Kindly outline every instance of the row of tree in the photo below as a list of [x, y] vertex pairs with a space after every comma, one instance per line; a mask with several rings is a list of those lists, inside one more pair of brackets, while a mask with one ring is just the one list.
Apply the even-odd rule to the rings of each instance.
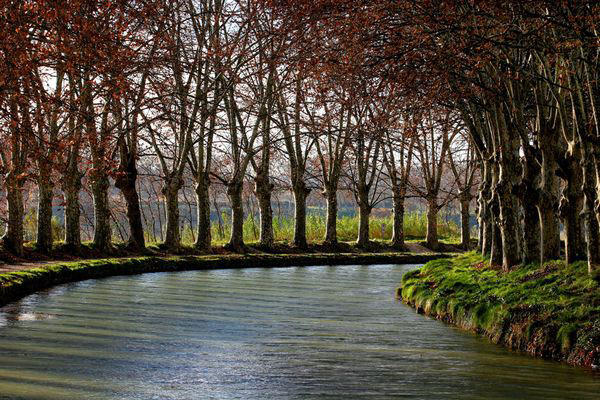
[[322, 42], [317, 53], [326, 60], [341, 52], [351, 57], [362, 57], [364, 72], [394, 80], [402, 89], [404, 98], [422, 104], [442, 104], [459, 113], [476, 148], [483, 172], [479, 196], [480, 243], [484, 254], [490, 255], [492, 262], [507, 269], [522, 263], [559, 258], [561, 249], [560, 224], [564, 226], [566, 262], [587, 257], [591, 271], [599, 263], [598, 232], [599, 145], [598, 102], [600, 98], [598, 28], [599, 3], [592, 1], [565, 2], [561, 1], [436, 1], [432, 2], [319, 0], [315, 1], [270, 1], [280, 17], [298, 33], [308, 32], [309, 41]]
[[[295, 206], [295, 245], [306, 248], [306, 200], [311, 188], [320, 187], [327, 202], [326, 243], [337, 244], [338, 191], [351, 190], [360, 210], [359, 245], [369, 244], [369, 218], [373, 208], [388, 197], [394, 198], [394, 247], [401, 248], [404, 243], [403, 230], [404, 202], [409, 184], [428, 202], [428, 244], [437, 247], [437, 214], [441, 206], [452, 200], [452, 185], [460, 184], [463, 213], [463, 244], [469, 246], [469, 206], [478, 164], [464, 135], [465, 127], [457, 112], [441, 106], [407, 112], [395, 84], [376, 76], [309, 65], [303, 61], [312, 50], [300, 47], [292, 30], [285, 31], [269, 5], [255, 1], [228, 0], [176, 1], [58, 1], [4, 2], [2, 11], [1, 130], [0, 167], [8, 206], [4, 247], [15, 254], [23, 253], [24, 190], [33, 183], [37, 188], [37, 250], [48, 253], [52, 247], [53, 200], [60, 194], [64, 200], [65, 244], [75, 250], [81, 246], [81, 191], [84, 183], [93, 195], [94, 221], [93, 246], [106, 251], [111, 245], [111, 184], [118, 188], [126, 204], [130, 247], [141, 250], [145, 246], [143, 213], [140, 206], [139, 171], [159, 171], [166, 215], [165, 246], [176, 251], [181, 243], [180, 195], [185, 178], [193, 178], [196, 194], [196, 249], [211, 249], [210, 187], [216, 184], [224, 186], [231, 206], [232, 232], [228, 247], [237, 251], [243, 250], [243, 192], [245, 181], [252, 179], [260, 214], [260, 243], [265, 248], [274, 243], [271, 200], [276, 181], [284, 181], [293, 193]], [[411, 166], [420, 173], [411, 179]]]
[[[49, 222], [54, 186], [60, 185], [66, 202], [66, 244], [77, 246], [80, 241], [78, 195], [84, 173], [89, 181], [94, 200], [95, 224], [94, 243], [100, 250], [110, 246], [110, 207], [107, 193], [112, 178], [126, 200], [132, 247], [144, 247], [143, 227], [136, 184], [139, 159], [149, 157], [160, 167], [167, 213], [166, 246], [175, 249], [180, 243], [178, 198], [186, 170], [194, 176], [198, 209], [197, 248], [211, 247], [209, 188], [216, 183], [224, 185], [232, 207], [231, 249], [243, 249], [243, 184], [250, 175], [253, 179], [261, 217], [261, 242], [269, 247], [273, 241], [271, 199], [274, 177], [287, 170], [295, 204], [295, 245], [306, 246], [306, 202], [309, 177], [319, 176], [328, 209], [326, 242], [336, 242], [337, 195], [342, 175], [350, 176], [360, 214], [359, 245], [369, 243], [368, 220], [374, 204], [381, 198], [382, 176], [390, 187], [394, 206], [394, 244], [401, 246], [403, 205], [412, 164], [418, 163], [431, 222], [439, 208], [441, 183], [450, 170], [461, 203], [468, 210], [473, 183], [481, 175], [477, 200], [481, 251], [506, 269], [528, 262], [560, 258], [562, 222], [567, 262], [587, 257], [591, 271], [599, 262], [599, 188], [600, 147], [598, 122], [599, 76], [598, 3], [591, 1], [468, 1], [267, 0], [71, 1], [4, 1], [1, 18], [0, 106], [2, 114], [2, 168], [9, 207], [5, 245], [16, 253], [22, 252], [22, 189], [27, 179], [38, 182], [38, 248], [50, 248]], [[472, 149], [454, 154], [456, 139], [467, 133]], [[284, 153], [286, 167], [273, 159]]]

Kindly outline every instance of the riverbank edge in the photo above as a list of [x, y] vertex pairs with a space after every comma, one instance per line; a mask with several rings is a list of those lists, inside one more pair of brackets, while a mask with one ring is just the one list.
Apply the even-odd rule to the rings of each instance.
[[[484, 294], [478, 303], [463, 303], [457, 293], [440, 288], [445, 280], [452, 286], [458, 287], [457, 291], [465, 288], [456, 282], [454, 260], [469, 260], [469, 254], [453, 256], [440, 261], [448, 265], [433, 280], [431, 275], [418, 272], [433, 264], [429, 262], [417, 269], [403, 276], [401, 285], [397, 290], [397, 299], [414, 308], [416, 312], [439, 320], [463, 330], [484, 336], [492, 342], [503, 346], [511, 350], [528, 354], [534, 357], [551, 360], [589, 369], [595, 372], [600, 371], [600, 318], [589, 321], [575, 329], [568, 325], [561, 326], [558, 320], [531, 318], [531, 311], [537, 309], [540, 304], [526, 304], [512, 309], [499, 303], [491, 304]], [[473, 262], [473, 255], [469, 267], [474, 277], [478, 274], [485, 263], [482, 257], [474, 256], [477, 262]], [[587, 263], [582, 262], [583, 268], [587, 269]], [[507, 292], [513, 288], [504, 288]], [[543, 274], [539, 279], [544, 280]]]
[[268, 268], [325, 265], [388, 264], [420, 264], [436, 259], [450, 257], [450, 253], [320, 253], [315, 254], [253, 254], [239, 255], [229, 254], [225, 255], [171, 256], [149, 256], [122, 258], [108, 258], [54, 263], [24, 270], [0, 274], [0, 306], [16, 301], [30, 294], [62, 284], [86, 280], [117, 276], [159, 272], [171, 272], [195, 270], [236, 269], [261, 267]]

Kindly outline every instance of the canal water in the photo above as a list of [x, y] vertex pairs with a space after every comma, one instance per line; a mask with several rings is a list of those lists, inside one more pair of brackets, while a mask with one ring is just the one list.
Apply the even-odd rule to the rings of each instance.
[[371, 266], [324, 266], [272, 269], [223, 270], [149, 274], [87, 281], [58, 287], [0, 309], [0, 399], [310, 399], [343, 398], [472, 399], [600, 399], [600, 378], [587, 371], [510, 352], [477, 336], [463, 332], [423, 316], [393, 298], [403, 273], [417, 267], [409, 265], [375, 265]]

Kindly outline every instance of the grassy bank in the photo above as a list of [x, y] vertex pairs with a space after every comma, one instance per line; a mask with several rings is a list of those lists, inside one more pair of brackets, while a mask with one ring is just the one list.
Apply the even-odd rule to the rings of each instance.
[[413, 254], [409, 253], [341, 253], [335, 254], [317, 253], [315, 254], [256, 254], [238, 255], [232, 254], [197, 256], [155, 256], [120, 258], [113, 258], [56, 263], [26, 270], [0, 274], [0, 306], [16, 300], [34, 292], [60, 284], [94, 278], [99, 278], [118, 275], [128, 275], [152, 272], [162, 272], [192, 270], [225, 269], [257, 267], [273, 267], [323, 265], [342, 265], [396, 263], [423, 263], [446, 255], [438, 253]]
[[549, 262], [543, 265], [530, 265], [505, 273], [499, 270], [490, 268], [478, 254], [468, 253], [452, 258], [430, 261], [424, 267], [404, 275], [399, 293], [403, 300], [421, 312], [468, 330], [483, 334], [496, 343], [537, 356], [566, 362], [596, 369], [600, 367], [600, 287], [597, 277], [591, 278], [587, 272], [587, 262], [577, 262], [567, 267], [562, 261]]
[[[51, 252], [41, 252], [37, 250], [35, 242], [29, 242], [24, 244], [24, 254], [18, 257], [10, 253], [0, 246], [0, 275], [5, 266], [51, 262], [91, 260], [103, 258], [114, 258], [151, 256], [158, 257], [181, 256], [228, 255], [238, 254], [221, 245], [215, 245], [208, 251], [197, 250], [192, 244], [183, 244], [176, 250], [169, 249], [162, 243], [147, 243], [146, 248], [142, 251], [130, 248], [127, 243], [119, 242], [113, 242], [109, 250], [103, 251], [96, 249], [91, 242], [83, 242], [79, 249], [75, 250], [61, 242], [55, 242]], [[400, 249], [393, 247], [389, 242], [373, 240], [367, 246], [361, 247], [357, 246], [355, 242], [339, 242], [335, 244], [320, 243], [311, 243], [305, 248], [300, 248], [286, 241], [277, 241], [271, 247], [265, 248], [258, 242], [246, 242], [246, 248], [239, 254], [288, 254], [351, 253], [355, 254], [372, 253], [395, 253], [399, 252], [408, 253], [435, 252], [457, 253], [462, 251], [456, 242], [445, 240], [440, 240], [440, 245], [436, 250], [427, 248], [425, 243], [418, 240], [406, 240], [404, 248]]]

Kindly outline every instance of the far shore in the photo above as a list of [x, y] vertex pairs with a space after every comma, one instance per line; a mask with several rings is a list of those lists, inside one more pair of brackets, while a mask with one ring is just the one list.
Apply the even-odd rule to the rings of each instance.
[[0, 271], [0, 307], [28, 295], [57, 285], [90, 279], [121, 275], [130, 275], [154, 272], [169, 272], [195, 270], [284, 267], [322, 265], [389, 264], [420, 264], [439, 258], [449, 257], [453, 253], [421, 251], [417, 252], [401, 251], [385, 251], [381, 249], [371, 252], [360, 252], [351, 247], [349, 252], [313, 252], [281, 253], [277, 254], [253, 251], [245, 254], [235, 254], [231, 253], [198, 255], [185, 254], [126, 256], [101, 257], [68, 261], [26, 262], [20, 264], [4, 265]]

